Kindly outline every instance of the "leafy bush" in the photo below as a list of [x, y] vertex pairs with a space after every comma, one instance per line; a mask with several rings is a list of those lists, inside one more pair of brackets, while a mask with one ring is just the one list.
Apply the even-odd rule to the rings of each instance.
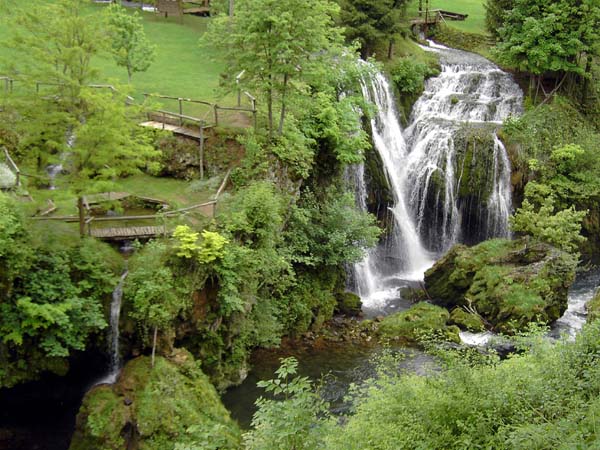
[[424, 90], [424, 82], [426, 78], [439, 74], [439, 70], [433, 68], [426, 64], [407, 58], [400, 59], [390, 70], [391, 77], [400, 93], [411, 95], [418, 95]]
[[501, 362], [491, 359], [476, 358], [477, 364], [472, 364], [463, 356], [445, 359], [447, 369], [430, 373], [427, 377], [389, 373], [374, 380], [358, 396], [354, 414], [342, 425], [332, 421], [319, 448], [351, 450], [368, 448], [373, 450], [430, 449], [467, 449], [482, 448], [502, 450], [515, 449], [558, 449], [595, 448], [599, 438], [600, 422], [598, 393], [600, 389], [600, 322], [596, 321], [585, 329], [574, 344], [564, 341], [555, 344], [541, 338], [529, 340], [529, 350]]

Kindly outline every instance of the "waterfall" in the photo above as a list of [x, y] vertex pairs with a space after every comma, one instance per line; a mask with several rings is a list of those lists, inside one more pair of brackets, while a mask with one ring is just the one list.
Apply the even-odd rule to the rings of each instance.
[[[404, 131], [400, 126], [390, 85], [383, 75], [375, 71], [361, 83], [364, 97], [376, 105], [377, 111], [371, 121], [374, 146], [384, 166], [384, 171], [393, 195], [393, 229], [390, 235], [360, 263], [354, 266], [355, 289], [368, 307], [379, 291], [389, 290], [389, 279], [395, 279], [396, 293], [403, 280], [419, 280], [436, 259], [458, 242], [472, 242], [494, 237], [510, 237], [508, 220], [512, 207], [511, 200], [510, 165], [506, 150], [496, 135], [496, 129], [506, 117], [521, 113], [522, 93], [511, 77], [483, 57], [433, 44], [425, 50], [438, 52], [442, 69], [440, 75], [427, 81], [422, 95], [414, 105], [409, 124]], [[466, 152], [456, 141], [458, 133], [468, 125], [481, 131], [492, 143], [488, 154], [473, 153], [467, 162]], [[484, 171], [485, 191], [471, 192], [463, 185], [475, 164]], [[364, 178], [361, 185], [356, 184], [356, 192], [364, 188]], [[356, 175], [363, 169], [356, 169]]]
[[113, 384], [116, 382], [121, 366], [121, 362], [119, 344], [119, 324], [121, 305], [123, 293], [123, 286], [128, 273], [125, 269], [120, 279], [112, 294], [112, 300], [110, 308], [109, 333], [108, 337], [110, 357], [108, 374], [96, 383], [94, 384]]
[[371, 78], [370, 87], [363, 82], [363, 96], [377, 106], [377, 112], [371, 121], [374, 145], [382, 160], [386, 177], [393, 193], [394, 205], [391, 209], [394, 217], [393, 239], [399, 252], [398, 256], [399, 270], [410, 279], [410, 275], [424, 272], [433, 262], [428, 252], [423, 246], [414, 219], [409, 210], [407, 190], [407, 177], [406, 162], [409, 156], [406, 142], [399, 124], [394, 98], [388, 82], [381, 73], [375, 73]]

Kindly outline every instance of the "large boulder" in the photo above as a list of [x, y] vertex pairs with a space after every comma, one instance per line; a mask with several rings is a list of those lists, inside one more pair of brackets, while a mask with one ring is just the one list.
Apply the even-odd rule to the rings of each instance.
[[567, 297], [568, 289], [575, 277], [576, 260], [572, 256], [549, 245], [524, 238], [517, 240], [496, 239], [487, 241], [472, 247], [457, 244], [425, 274], [425, 283], [426, 289], [433, 302], [450, 310], [460, 306], [475, 312], [497, 331], [511, 333], [525, 328], [528, 323], [534, 321], [549, 323], [559, 318], [567, 308]]
[[176, 350], [170, 358], [157, 357], [153, 368], [149, 357], [139, 357], [127, 363], [115, 385], [99, 385], [86, 394], [77, 417], [75, 433], [69, 450], [159, 450], [175, 448], [175, 444], [181, 444], [183, 448], [206, 448], [237, 449], [240, 445], [240, 431], [221, 402], [217, 392], [189, 353], [183, 350]]
[[571, 255], [546, 244], [524, 238], [516, 240], [496, 239], [483, 242], [473, 247], [456, 245], [425, 274], [425, 286], [434, 303], [452, 309], [458, 306], [471, 308], [496, 330], [508, 333], [523, 329], [529, 322], [535, 321], [549, 323], [559, 318], [567, 308], [567, 292], [575, 277], [575, 269], [577, 262]]
[[451, 315], [446, 309], [426, 302], [420, 302], [408, 309], [385, 317], [379, 325], [378, 330], [380, 337], [410, 344], [417, 343], [423, 334], [434, 334], [438, 337], [457, 343], [460, 342], [458, 327], [446, 325]]

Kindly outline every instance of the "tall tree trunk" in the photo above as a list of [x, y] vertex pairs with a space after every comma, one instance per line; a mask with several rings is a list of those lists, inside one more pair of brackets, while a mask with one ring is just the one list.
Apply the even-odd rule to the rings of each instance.
[[590, 83], [589, 82], [591, 77], [592, 59], [592, 55], [588, 53], [587, 59], [584, 79], [581, 90], [580, 103], [581, 107], [585, 105], [587, 98], [588, 91]]
[[233, 17], [234, 13], [234, 0], [229, 0], [229, 17]]
[[151, 364], [152, 368], [154, 368], [155, 362], [155, 355], [157, 339], [157, 326], [154, 327], [153, 342], [151, 360]]
[[80, 236], [83, 237], [85, 236], [85, 214], [83, 201], [83, 197], [79, 196], [77, 201], [79, 217], [79, 226]]
[[283, 133], [283, 129], [286, 112], [286, 96], [289, 78], [289, 75], [286, 73], [284, 76], [282, 95], [281, 104], [280, 120], [279, 121], [278, 134], [281, 136]]

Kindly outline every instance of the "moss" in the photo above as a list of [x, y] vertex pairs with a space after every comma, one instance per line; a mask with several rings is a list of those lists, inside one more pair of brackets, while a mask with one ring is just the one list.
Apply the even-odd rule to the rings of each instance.
[[204, 448], [239, 449], [240, 431], [230, 418], [228, 412], [221, 403], [217, 392], [188, 352], [177, 349], [169, 359], [158, 357], [153, 369], [149, 357], [140, 357], [130, 361], [124, 369], [116, 385], [96, 387], [86, 395], [77, 418], [77, 426], [70, 450], [94, 449], [102, 450], [123, 449], [156, 450], [173, 449], [175, 442]]
[[458, 335], [459, 329], [456, 327], [448, 327], [447, 325], [450, 315], [447, 310], [438, 306], [426, 302], [422, 302], [414, 305], [408, 310], [393, 314], [384, 318], [380, 324], [378, 332], [381, 337], [411, 343], [416, 343], [422, 334], [432, 332], [441, 332], [446, 339], [455, 342], [460, 342]]
[[361, 300], [359, 296], [353, 293], [349, 292], [345, 292], [337, 294], [337, 308], [338, 312], [348, 315], [353, 316], [359, 315], [362, 311], [362, 304]]
[[571, 256], [548, 245], [523, 239], [513, 241], [498, 239], [484, 242], [471, 248], [462, 245], [454, 247], [425, 274], [425, 281], [427, 290], [437, 304], [451, 309], [461, 305], [471, 307], [497, 330], [508, 332], [524, 329], [529, 322], [538, 321], [549, 323], [559, 318], [567, 307], [567, 291], [574, 278], [576, 262]]
[[588, 314], [587, 319], [588, 323], [600, 318], [600, 289], [595, 294], [593, 298], [587, 303], [586, 308]]
[[475, 332], [479, 332], [485, 329], [483, 320], [475, 314], [470, 313], [461, 308], [455, 308], [451, 311], [449, 323], [455, 325], [464, 330]]
[[459, 197], [477, 196], [479, 203], [485, 203], [491, 193], [493, 188], [489, 174], [490, 170], [494, 163], [493, 158], [494, 141], [493, 135], [487, 127], [477, 127], [469, 125], [465, 125], [457, 131], [453, 139], [455, 149], [457, 153], [456, 164], [457, 164], [456, 171], [460, 176]]

